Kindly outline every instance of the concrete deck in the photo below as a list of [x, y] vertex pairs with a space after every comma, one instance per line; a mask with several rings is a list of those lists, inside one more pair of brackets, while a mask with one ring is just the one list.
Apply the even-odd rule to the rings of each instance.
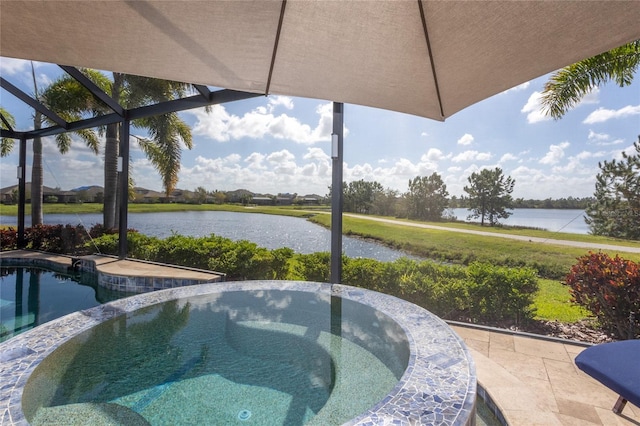
[[[143, 277], [167, 277], [200, 280], [205, 281], [215, 280], [220, 278], [221, 274], [214, 272], [148, 262], [126, 259], [122, 260], [112, 256], [98, 255], [86, 255], [79, 258], [94, 261], [99, 272], [116, 275]], [[69, 256], [35, 251], [23, 250], [0, 252], [0, 259], [5, 258], [18, 258], [28, 261], [46, 261], [63, 265], [70, 265], [73, 258]]]
[[575, 344], [544, 340], [523, 336], [464, 327], [454, 325], [453, 328], [469, 347], [476, 365], [478, 381], [491, 397], [511, 426], [592, 425], [640, 425], [640, 408], [628, 403], [621, 416], [614, 414], [611, 409], [619, 396], [578, 369], [573, 360], [586, 347]]

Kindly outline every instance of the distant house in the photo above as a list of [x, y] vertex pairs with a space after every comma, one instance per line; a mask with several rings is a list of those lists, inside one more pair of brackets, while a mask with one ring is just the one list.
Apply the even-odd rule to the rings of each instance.
[[255, 194], [250, 191], [243, 189], [238, 189], [238, 190], [226, 192], [227, 202], [233, 203], [237, 203], [250, 202]]
[[311, 195], [306, 195], [302, 197], [299, 197], [300, 202], [305, 205], [320, 205], [324, 201], [324, 197], [314, 194], [309, 194]]
[[266, 195], [260, 196], [261, 195], [256, 195], [252, 197], [251, 202], [252, 204], [261, 205], [274, 205], [274, 197]]
[[[0, 188], [0, 196], [2, 203], [7, 204], [12, 204], [17, 202], [17, 197], [18, 185], [9, 186], [4, 188]], [[27, 188], [27, 193], [31, 192]]]
[[79, 202], [101, 202], [103, 197], [104, 191], [103, 187], [95, 185], [90, 186], [84, 186], [72, 189], [71, 191], [75, 193]]
[[156, 203], [160, 201], [165, 198], [165, 194], [161, 192], [145, 189], [146, 188], [134, 187], [135, 197], [135, 202], [144, 203]]
[[[78, 202], [77, 192], [69, 191], [62, 191], [58, 189], [45, 186], [43, 186], [43, 202], [68, 203], [73, 203]], [[8, 204], [16, 203], [18, 194], [18, 185], [14, 185], [0, 189], [1, 199], [3, 203]], [[27, 203], [31, 203], [31, 185], [29, 181], [26, 185], [25, 198]]]
[[297, 194], [283, 193], [277, 195], [276, 200], [276, 204], [279, 205], [292, 205], [294, 201], [294, 200], [297, 196]]

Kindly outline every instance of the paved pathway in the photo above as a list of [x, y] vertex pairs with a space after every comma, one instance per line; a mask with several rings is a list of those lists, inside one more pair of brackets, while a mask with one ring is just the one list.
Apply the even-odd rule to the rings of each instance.
[[569, 426], [573, 425], [590, 426], [595, 425], [640, 426], [640, 408], [628, 403], [621, 416], [613, 413], [611, 409], [618, 398], [616, 394], [578, 369], [573, 360], [586, 347], [578, 345], [480, 329], [457, 326], [452, 327], [462, 337], [470, 349], [476, 365], [478, 380], [500, 409], [510, 426]]
[[540, 243], [561, 245], [598, 250], [607, 250], [636, 253], [640, 253], [640, 245], [636, 247], [628, 246], [604, 244], [555, 239], [509, 234], [456, 228], [419, 223], [375, 217], [367, 215], [361, 215], [345, 213], [344, 216], [397, 225], [428, 229], [441, 230], [445, 231], [472, 234], [499, 238], [503, 238]]

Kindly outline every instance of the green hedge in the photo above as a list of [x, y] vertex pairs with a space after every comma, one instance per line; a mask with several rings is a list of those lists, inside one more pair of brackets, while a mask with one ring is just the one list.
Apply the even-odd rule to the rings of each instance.
[[[536, 270], [527, 267], [511, 268], [476, 262], [471, 263], [468, 267], [402, 258], [390, 263], [364, 258], [350, 258], [342, 256], [342, 280], [344, 284], [365, 288], [394, 295], [424, 307], [442, 318], [478, 322], [504, 322], [519, 324], [534, 317], [533, 300], [538, 287]], [[330, 255], [327, 251], [308, 254], [296, 254], [289, 248], [269, 250], [248, 241], [234, 241], [219, 236], [195, 237], [176, 235], [161, 239], [129, 231], [127, 257], [132, 258], [222, 272], [227, 274], [227, 280], [275, 279], [302, 280], [330, 282]], [[74, 253], [96, 251], [117, 256], [119, 247], [117, 234], [105, 234], [99, 229], [93, 230], [95, 235], [91, 242], [83, 237], [82, 229], [75, 230], [68, 226], [40, 229], [31, 233], [30, 248], [59, 252], [70, 251]], [[12, 241], [12, 233], [6, 233], [4, 242]]]

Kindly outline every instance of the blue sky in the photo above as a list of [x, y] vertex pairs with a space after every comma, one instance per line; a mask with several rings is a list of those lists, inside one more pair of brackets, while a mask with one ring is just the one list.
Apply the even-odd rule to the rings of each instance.
[[[344, 180], [348, 182], [361, 179], [380, 182], [384, 187], [406, 192], [409, 179], [437, 172], [442, 176], [450, 195], [461, 196], [470, 174], [483, 168], [499, 167], [516, 181], [513, 196], [536, 199], [592, 196], [599, 162], [620, 157], [623, 150], [629, 151], [640, 133], [640, 77], [636, 78], [633, 85], [623, 88], [608, 84], [595, 90], [561, 120], [555, 121], [542, 116], [537, 100], [548, 76], [542, 76], [478, 103], [441, 122], [404, 114], [349, 104], [345, 104]], [[178, 188], [192, 190], [200, 186], [210, 190], [232, 190], [242, 188], [259, 193], [327, 194], [331, 180], [330, 135], [332, 127], [332, 104], [327, 101], [273, 95], [214, 107], [210, 114], [201, 109], [181, 113], [182, 118], [192, 127], [194, 148], [183, 152]], [[102, 158], [89, 152], [80, 141], [74, 141], [71, 151], [64, 155], [58, 153], [52, 138], [44, 138], [45, 185], [66, 190], [85, 185], [103, 185]], [[131, 173], [137, 186], [162, 191], [160, 178], [132, 138], [131, 157]], [[0, 57], [0, 75], [29, 94], [33, 93], [30, 62]], [[0, 104], [16, 118], [18, 131], [31, 128], [32, 111], [6, 91], [0, 90]], [[0, 159], [0, 187], [16, 184], [17, 146], [11, 155]], [[35, 62], [38, 83], [42, 88], [63, 72], [55, 65]], [[132, 129], [132, 135], [146, 136], [138, 129]]]

